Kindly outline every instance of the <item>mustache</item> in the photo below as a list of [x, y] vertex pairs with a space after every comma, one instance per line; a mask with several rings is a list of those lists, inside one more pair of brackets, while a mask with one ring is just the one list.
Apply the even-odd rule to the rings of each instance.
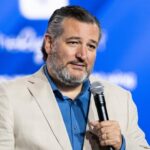
[[69, 62], [70, 64], [74, 64], [87, 67], [87, 62], [86, 61], [78, 60], [74, 60]]

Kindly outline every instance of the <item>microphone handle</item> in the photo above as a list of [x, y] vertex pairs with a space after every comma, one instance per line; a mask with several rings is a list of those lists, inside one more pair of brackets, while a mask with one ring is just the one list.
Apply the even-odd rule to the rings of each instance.
[[[100, 94], [98, 94], [94, 95], [94, 99], [98, 114], [99, 119], [99, 123], [101, 121], [104, 121], [109, 120], [109, 119], [106, 106], [104, 94], [102, 93]], [[116, 150], [111, 146], [107, 146], [106, 149], [109, 150]]]
[[97, 109], [99, 120], [100, 121], [104, 121], [109, 120], [109, 119], [106, 107], [104, 95], [102, 94], [96, 94], [94, 97], [95, 104]]

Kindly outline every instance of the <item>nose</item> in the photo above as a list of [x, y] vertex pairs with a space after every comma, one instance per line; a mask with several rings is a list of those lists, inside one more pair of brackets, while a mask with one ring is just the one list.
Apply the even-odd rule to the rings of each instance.
[[87, 48], [85, 46], [81, 46], [78, 51], [76, 57], [82, 60], [82, 61], [86, 61], [88, 57], [87, 54]]

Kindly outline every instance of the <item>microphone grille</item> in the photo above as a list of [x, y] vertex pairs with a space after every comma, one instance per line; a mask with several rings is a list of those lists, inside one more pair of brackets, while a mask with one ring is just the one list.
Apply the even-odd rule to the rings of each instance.
[[103, 85], [99, 82], [95, 81], [97, 82], [93, 82], [91, 85], [90, 89], [91, 93], [95, 95], [95, 94], [99, 94], [103, 93], [104, 89]]

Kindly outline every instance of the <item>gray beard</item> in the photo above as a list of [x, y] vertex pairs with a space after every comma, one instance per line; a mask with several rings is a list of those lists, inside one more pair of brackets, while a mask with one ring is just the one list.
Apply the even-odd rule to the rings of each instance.
[[66, 66], [61, 65], [59, 66], [57, 65], [58, 57], [57, 59], [57, 54], [55, 53], [53, 53], [50, 58], [50, 61], [48, 62], [48, 66], [50, 69], [53, 75], [55, 75], [55, 76], [57, 79], [59, 81], [66, 86], [75, 86], [79, 85], [85, 81], [89, 76], [89, 74], [86, 70], [83, 76], [78, 77], [71, 75], [66, 67]]
[[88, 74], [85, 72], [86, 73], [82, 76], [77, 78], [77, 77], [69, 75], [71, 74], [69, 73], [67, 68], [65, 67], [63, 67], [58, 69], [54, 68], [57, 69], [52, 71], [55, 73], [58, 80], [62, 82], [60, 83], [62, 83], [67, 86], [75, 86], [80, 84], [84, 82], [83, 81], [87, 79], [88, 78]]

